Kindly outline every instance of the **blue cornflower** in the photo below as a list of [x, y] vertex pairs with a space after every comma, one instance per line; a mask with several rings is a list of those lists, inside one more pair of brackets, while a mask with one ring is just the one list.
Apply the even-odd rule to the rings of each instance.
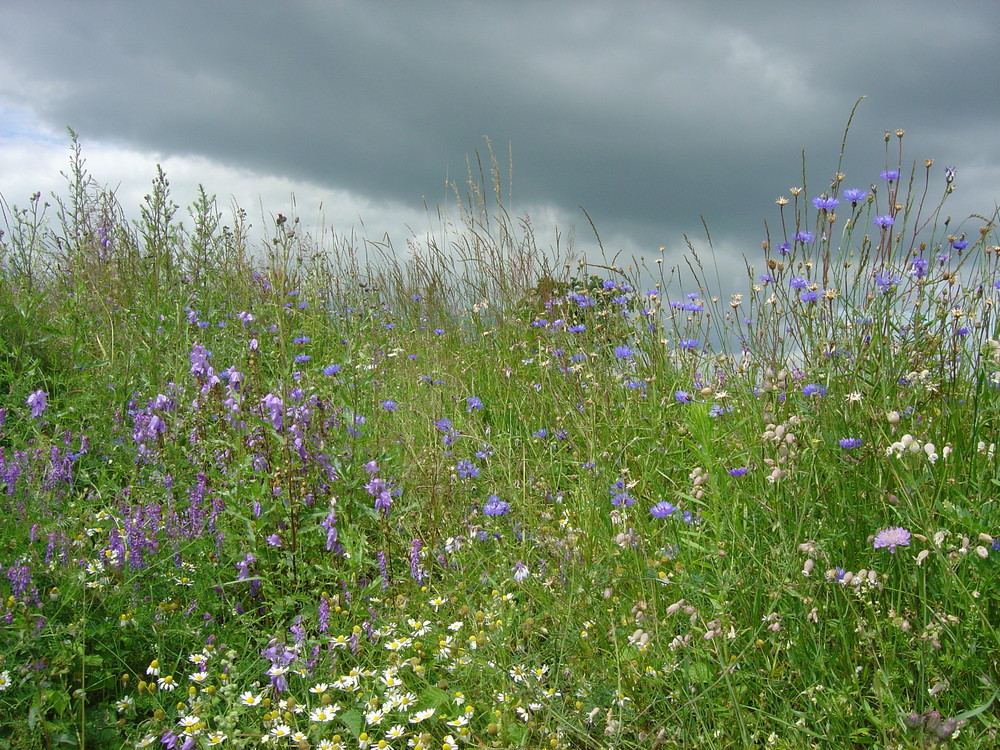
[[666, 518], [672, 514], [678, 509], [672, 503], [665, 501], [661, 501], [650, 508], [650, 512], [653, 517], [661, 519]]
[[809, 280], [802, 276], [796, 276], [789, 280], [789, 286], [794, 289], [799, 290], [804, 290], [808, 288], [809, 284]]
[[340, 365], [336, 364], [331, 364], [324, 368], [323, 374], [327, 376], [332, 376], [338, 373], [340, 369]]
[[969, 244], [967, 240], [962, 239], [960, 240], [956, 240], [951, 243], [952, 248], [959, 252], [963, 251]]
[[818, 210], [833, 211], [839, 203], [839, 199], [832, 197], [817, 197], [812, 200], [814, 207]]
[[299, 344], [305, 344], [310, 342], [310, 336], [298, 336], [293, 339], [294, 343]]
[[802, 388], [802, 395], [809, 397], [814, 395], [825, 396], [827, 392], [827, 388], [824, 386], [816, 384], [808, 384]]
[[679, 344], [680, 348], [692, 350], [697, 348], [700, 344], [699, 340], [692, 338], [685, 338], [681, 340], [680, 339]]
[[547, 437], [547, 428], [540, 428], [532, 433], [532, 436], [538, 438], [543, 438]]
[[863, 200], [867, 197], [867, 192], [859, 189], [846, 189], [843, 193], [844, 199], [850, 201], [853, 205]]
[[873, 221], [874, 224], [881, 227], [891, 227], [894, 223], [894, 217], [887, 215], [882, 215], [880, 216], [876, 216]]
[[475, 478], [479, 476], [480, 470], [471, 462], [465, 459], [460, 459], [456, 465], [456, 471], [462, 478]]
[[311, 356], [307, 354], [301, 354], [295, 356], [294, 360], [298, 363], [302, 363], [307, 362], [311, 360]]
[[490, 495], [483, 507], [483, 514], [490, 516], [500, 516], [507, 515], [510, 511], [510, 504], [501, 500], [495, 495]]
[[812, 243], [814, 239], [814, 234], [810, 232], [806, 231], [800, 231], [796, 233], [794, 238], [796, 242], [807, 244]]
[[745, 475], [749, 471], [748, 467], [737, 467], [726, 471], [732, 477], [741, 477]]
[[574, 333], [584, 332], [586, 330], [586, 326], [583, 324], [574, 324], [567, 329], [569, 332]]
[[898, 170], [886, 170], [881, 173], [881, 178], [886, 181], [891, 182], [898, 179], [900, 174]]
[[467, 407], [466, 412], [471, 412], [475, 410], [479, 410], [483, 409], [483, 403], [478, 397], [474, 396], [466, 397]]
[[390, 400], [384, 400], [382, 403], [382, 407], [387, 411], [392, 412], [397, 411], [398, 407], [397, 402]]
[[778, 249], [779, 254], [784, 255], [789, 253], [791, 249], [791, 245], [787, 242], [783, 242], [777, 246], [777, 251]]
[[926, 275], [930, 262], [923, 258], [914, 258], [911, 262], [911, 275], [915, 278], [922, 278]]
[[620, 345], [613, 348], [614, 356], [619, 359], [629, 359], [633, 357], [635, 352], [632, 348], [626, 345]]
[[876, 275], [875, 282], [878, 287], [880, 292], [884, 294], [889, 292], [893, 287], [897, 286], [900, 280], [898, 275], [883, 271], [879, 271]]
[[802, 292], [799, 296], [800, 301], [804, 303], [815, 303], [821, 296], [821, 292], [817, 289], [810, 289]]
[[863, 441], [858, 438], [850, 437], [852, 438], [843, 438], [838, 441], [839, 446], [845, 450], [852, 450], [860, 447], [863, 445]]
[[692, 400], [691, 396], [685, 391], [681, 390], [677, 390], [674, 395], [676, 401], [680, 403], [690, 403]]

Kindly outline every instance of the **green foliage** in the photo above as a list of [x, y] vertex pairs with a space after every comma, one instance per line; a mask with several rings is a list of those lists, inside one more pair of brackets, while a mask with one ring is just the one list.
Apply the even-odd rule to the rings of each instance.
[[252, 249], [243, 212], [227, 228], [212, 196], [201, 188], [186, 229], [159, 167], [135, 225], [87, 172], [74, 134], [67, 190], [50, 227], [38, 195], [25, 212], [5, 207], [0, 296], [0, 628], [0, 747], [156, 746], [191, 737], [199, 747], [287, 742], [314, 747], [520, 747], [995, 746], [1000, 612], [998, 466], [993, 436], [1000, 418], [996, 223], [978, 216], [970, 243], [936, 218], [955, 181], [949, 172], [939, 203], [923, 205], [934, 178], [930, 165], [852, 202], [843, 188], [856, 176], [834, 176], [821, 198], [839, 197], [841, 212], [814, 206], [804, 186], [779, 208], [781, 226], [749, 268], [746, 292], [718, 301], [692, 243], [683, 285], [678, 269], [573, 258], [570, 247], [538, 248], [529, 220], [509, 216], [496, 156], [476, 170], [439, 235], [398, 253], [387, 240], [356, 249], [345, 237], [326, 244], [278, 213], [263, 250]]

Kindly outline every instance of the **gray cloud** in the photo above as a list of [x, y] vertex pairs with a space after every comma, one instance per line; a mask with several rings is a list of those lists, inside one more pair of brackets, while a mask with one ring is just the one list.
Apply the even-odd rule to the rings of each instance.
[[843, 128], [857, 96], [868, 94], [854, 121], [844, 170], [851, 185], [865, 186], [876, 179], [884, 160], [883, 130], [906, 128], [906, 165], [931, 157], [976, 176], [955, 195], [953, 212], [989, 211], [999, 196], [1000, 77], [995, 75], [993, 30], [1000, 27], [1000, 4], [969, 2], [935, 2], [747, 3], [736, 0], [706, 3], [490, 3], [338, 2], [6, 3], [0, 14], [0, 98], [30, 109], [52, 127], [71, 126], [84, 136], [165, 154], [191, 155], [408, 205], [446, 200], [445, 178], [464, 181], [467, 157], [491, 138], [502, 158], [513, 147], [515, 205], [550, 205], [586, 224], [576, 206], [584, 205], [601, 230], [640, 250], [679, 245], [681, 232], [699, 234], [702, 214], [718, 239], [750, 253], [760, 243], [763, 221], [776, 219], [772, 199], [801, 180], [801, 150], [806, 149], [811, 193], [818, 193], [835, 170]]

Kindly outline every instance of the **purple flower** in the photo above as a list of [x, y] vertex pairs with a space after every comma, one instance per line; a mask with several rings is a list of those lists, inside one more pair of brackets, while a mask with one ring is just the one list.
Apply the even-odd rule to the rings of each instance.
[[696, 349], [699, 345], [699, 340], [692, 338], [685, 338], [681, 340], [680, 339], [679, 344], [680, 348], [685, 349], [691, 350]]
[[616, 358], [625, 360], [634, 357], [634, 350], [630, 347], [626, 345], [620, 345], [615, 347], [614, 348], [614, 355]]
[[840, 447], [846, 450], [852, 450], [860, 447], [863, 445], [863, 441], [858, 438], [850, 437], [852, 438], [844, 438], [839, 440], [838, 443]]
[[893, 287], [897, 286], [900, 280], [899, 276], [885, 271], [880, 271], [876, 273], [875, 282], [879, 289], [880, 293], [888, 293]]
[[690, 403], [692, 400], [691, 396], [685, 391], [681, 390], [677, 390], [674, 395], [675, 399], [678, 403]]
[[780, 255], [785, 255], [789, 253], [791, 249], [791, 245], [787, 242], [783, 242], [776, 247]]
[[887, 548], [890, 553], [895, 553], [897, 547], [902, 546], [909, 546], [911, 535], [909, 531], [901, 527], [889, 527], [877, 533], [874, 540], [874, 549]]
[[814, 234], [810, 232], [806, 231], [800, 231], [796, 233], [794, 238], [796, 242], [807, 244], [812, 243], [814, 239]]
[[844, 199], [850, 201], [853, 205], [863, 200], [867, 197], [867, 193], [865, 191], [858, 189], [846, 189], [843, 193]]
[[739, 467], [737, 468], [730, 469], [726, 471], [730, 476], [735, 477], [741, 477], [745, 475], [748, 471], [748, 467]]
[[874, 224], [880, 227], [891, 227], [894, 223], [894, 217], [887, 215], [883, 215], [881, 216], [876, 216], [873, 221]]
[[817, 210], [821, 210], [830, 211], [834, 210], [839, 203], [839, 199], [832, 197], [829, 198], [825, 197], [818, 197], [813, 199], [812, 203]]
[[898, 170], [886, 170], [881, 173], [881, 178], [886, 181], [891, 182], [898, 179], [900, 174]]
[[501, 500], [495, 495], [490, 495], [483, 507], [483, 514], [490, 516], [503, 516], [508, 514], [510, 510], [509, 503]]
[[323, 374], [327, 376], [332, 376], [338, 373], [340, 369], [340, 365], [336, 364], [331, 364], [324, 368]]
[[25, 403], [31, 410], [31, 416], [36, 419], [40, 418], [47, 407], [47, 393], [39, 388], [35, 392], [28, 396]]
[[914, 258], [911, 262], [911, 275], [915, 278], [922, 278], [926, 275], [930, 262], [923, 258]]
[[825, 396], [827, 392], [827, 387], [816, 384], [808, 384], [802, 388], [802, 395], [809, 397], [814, 395]]
[[474, 396], [466, 397], [467, 406], [466, 411], [471, 412], [475, 410], [479, 410], [483, 409], [483, 403], [478, 397]]
[[463, 478], [475, 478], [479, 476], [480, 470], [471, 462], [465, 459], [460, 459], [456, 465], [456, 472]]
[[809, 280], [802, 276], [796, 276], [789, 280], [789, 286], [794, 289], [801, 290], [806, 289], [809, 285]]
[[969, 244], [967, 240], [962, 239], [960, 240], [956, 240], [951, 243], [952, 248], [959, 252], [963, 251]]
[[392, 412], [396, 411], [398, 407], [396, 402], [391, 400], [386, 400], [382, 402], [382, 407], [387, 411]]
[[273, 534], [266, 537], [266, 541], [269, 546], [278, 548], [283, 547], [281, 537], [277, 534]]
[[799, 298], [802, 303], [815, 303], [821, 296], [821, 292], [816, 289], [810, 289], [800, 293]]
[[661, 501], [651, 507], [650, 512], [652, 516], [659, 519], [663, 519], [668, 517], [675, 512], [677, 508], [672, 503], [665, 501]]

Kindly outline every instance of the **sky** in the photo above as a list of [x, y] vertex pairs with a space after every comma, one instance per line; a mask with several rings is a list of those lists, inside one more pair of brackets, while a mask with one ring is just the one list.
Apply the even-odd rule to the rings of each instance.
[[705, 254], [704, 219], [724, 276], [759, 258], [765, 223], [777, 224], [776, 197], [803, 183], [803, 152], [809, 195], [818, 195], [835, 173], [843, 134], [854, 103], [861, 97], [847, 141], [844, 186], [867, 188], [886, 166], [884, 132], [904, 129], [904, 169], [932, 157], [939, 190], [946, 166], [957, 166], [956, 191], [946, 206], [955, 230], [977, 230], [980, 220], [960, 221], [971, 213], [991, 214], [1000, 200], [1000, 76], [995, 62], [1000, 3], [984, 0], [869, 0], [832, 2], [719, 0], [700, 2], [520, 2], [175, 0], [164, 2], [5, 0], [0, 7], [0, 193], [9, 204], [25, 205], [33, 192], [64, 194], [70, 128], [78, 133], [92, 177], [115, 190], [126, 211], [136, 212], [159, 163], [167, 173], [176, 202], [187, 207], [200, 183], [226, 208], [236, 200], [259, 228], [278, 212], [298, 214], [306, 225], [378, 240], [387, 233], [401, 253], [408, 238], [438, 228], [437, 208], [455, 204], [449, 183], [465, 184], [469, 159], [487, 158], [490, 143], [506, 177], [512, 156], [511, 212], [530, 216], [541, 246], [553, 244], [556, 230], [594, 260], [596, 245], [585, 208], [609, 257], [664, 257], [680, 263], [685, 235]]

